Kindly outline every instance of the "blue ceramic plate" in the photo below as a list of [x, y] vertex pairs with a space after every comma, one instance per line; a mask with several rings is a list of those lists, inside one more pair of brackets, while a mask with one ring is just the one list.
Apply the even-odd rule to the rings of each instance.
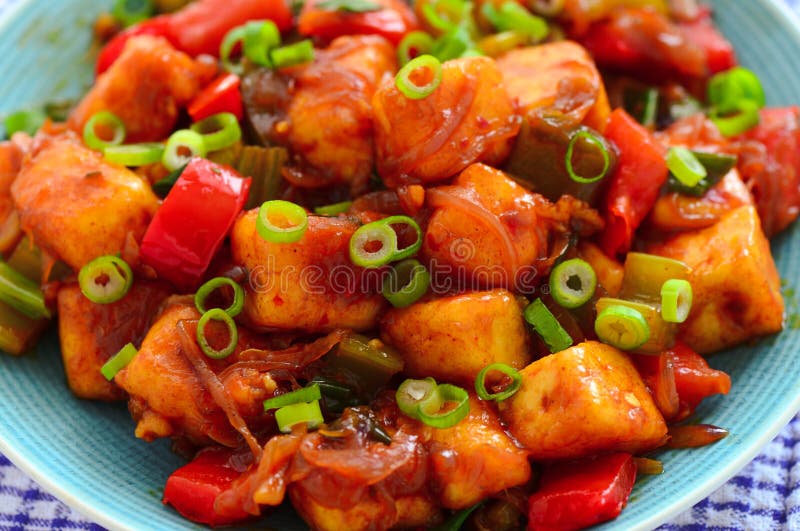
[[[92, 403], [75, 399], [66, 387], [56, 335], [51, 333], [33, 354], [19, 359], [0, 355], [0, 450], [54, 494], [101, 525], [114, 529], [198, 529], [160, 504], [160, 491], [169, 473], [180, 465], [182, 460], [171, 454], [165, 441], [150, 445], [134, 438], [132, 422], [124, 406]], [[666, 474], [638, 482], [630, 504], [618, 519], [601, 527], [606, 530], [651, 529], [703, 498], [748, 463], [800, 408], [800, 330], [788, 330], [777, 337], [715, 356], [711, 364], [730, 373], [734, 383], [731, 395], [708, 400], [698, 412], [699, 420], [728, 428], [732, 435], [716, 445], [699, 450], [663, 453]], [[22, 0], [0, 20], [0, 114], [25, 106], [80, 94], [91, 80], [91, 60], [87, 54], [92, 19], [111, 1], [87, 0]], [[771, 0], [716, 0], [717, 21], [736, 46], [742, 63], [757, 71], [766, 86], [770, 105], [800, 103], [800, 22]], [[793, 287], [800, 279], [800, 228], [778, 238], [772, 246], [783, 278]], [[267, 519], [266, 526], [279, 529], [300, 529], [306, 527], [286, 510]], [[796, 300], [787, 299], [788, 311], [796, 311]]]

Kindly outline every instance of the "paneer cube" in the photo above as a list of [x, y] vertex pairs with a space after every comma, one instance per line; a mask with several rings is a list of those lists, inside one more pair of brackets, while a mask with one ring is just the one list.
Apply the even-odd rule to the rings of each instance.
[[509, 291], [500, 289], [492, 291], [475, 292], [418, 302], [402, 309], [392, 309], [387, 312], [381, 324], [382, 340], [400, 350], [405, 361], [405, 371], [409, 376], [421, 378], [430, 376], [440, 380], [472, 386], [478, 373], [487, 365], [500, 362], [519, 369], [529, 363], [528, 336], [519, 303]]
[[307, 231], [301, 240], [291, 244], [271, 243], [259, 236], [256, 230], [257, 210], [252, 210], [239, 217], [232, 231], [231, 246], [235, 262], [245, 267], [250, 274], [246, 292], [244, 316], [252, 327], [323, 332], [339, 328], [348, 328], [361, 331], [374, 328], [386, 301], [379, 291], [380, 275], [377, 270], [366, 270], [353, 266], [349, 257], [349, 240], [360, 225], [352, 219], [309, 216]]
[[667, 427], [637, 371], [626, 355], [613, 347], [599, 342], [588, 341], [536, 361], [521, 371], [522, 385], [519, 391], [500, 405], [501, 417], [507, 425], [509, 432], [526, 447], [532, 459], [560, 459], [584, 457], [598, 453], [619, 451], [638, 453], [658, 448], [666, 441]]
[[767, 239], [763, 233], [756, 209], [751, 206], [744, 206], [724, 215], [718, 223], [705, 229], [681, 234], [650, 248], [652, 253], [684, 261], [691, 269], [689, 278], [694, 292], [693, 308], [687, 321], [681, 325], [679, 335], [692, 349], [701, 354], [715, 352], [769, 334], [779, 332], [783, 325], [784, 303], [780, 290], [780, 281]]
[[65, 136], [46, 141], [46, 145], [22, 168], [11, 189], [23, 231], [31, 235], [35, 244], [66, 263], [76, 271], [98, 256], [120, 253], [130, 236], [140, 241], [159, 203], [148, 183], [127, 168], [105, 162], [101, 154], [84, 147], [74, 137]]
[[163, 285], [138, 280], [123, 299], [111, 304], [95, 304], [85, 297], [77, 284], [70, 284], [60, 289], [58, 295], [59, 331], [62, 357], [69, 386], [75, 395], [81, 398], [99, 400], [120, 400], [126, 395], [119, 387], [105, 378], [100, 371], [101, 367], [124, 346], [129, 342], [138, 347], [148, 329], [152, 317], [170, 293]]

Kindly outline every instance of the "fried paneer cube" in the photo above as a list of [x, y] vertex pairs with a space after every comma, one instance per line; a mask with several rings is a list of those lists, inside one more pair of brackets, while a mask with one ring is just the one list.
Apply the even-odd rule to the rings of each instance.
[[679, 329], [679, 336], [695, 351], [702, 354], [718, 351], [765, 335], [779, 332], [783, 327], [784, 303], [780, 290], [780, 279], [755, 207], [743, 206], [724, 215], [718, 223], [705, 229], [683, 233], [650, 248], [652, 253], [684, 261], [691, 269], [689, 279], [693, 289], [693, 306], [688, 319]]
[[387, 343], [395, 347], [401, 352], [405, 362], [405, 372], [412, 377], [422, 378], [430, 376], [440, 380], [472, 386], [478, 373], [489, 364], [501, 362], [520, 369], [530, 361], [528, 350], [528, 337], [519, 303], [511, 293], [503, 289], [489, 291], [473, 292], [452, 296], [421, 301], [402, 309], [394, 308], [387, 312], [381, 323], [381, 337]]
[[101, 154], [84, 147], [69, 135], [51, 139], [31, 160], [24, 165], [10, 189], [19, 215], [22, 230], [31, 236], [35, 244], [66, 263], [76, 271], [90, 261], [100, 256], [120, 253], [130, 235], [139, 242], [158, 206], [158, 200], [147, 183], [127, 168], [105, 162]]
[[59, 332], [62, 357], [69, 387], [80, 398], [99, 400], [122, 400], [125, 394], [119, 387], [105, 378], [100, 371], [101, 367], [127, 343], [139, 345], [148, 329], [152, 317], [156, 314], [159, 307], [169, 294], [169, 290], [160, 284], [137, 280], [125, 297], [114, 303], [101, 305], [92, 302], [84, 296], [77, 284], [70, 284], [61, 288], [58, 293]]
[[599, 342], [589, 341], [543, 358], [531, 364], [521, 371], [522, 385], [519, 391], [500, 405], [501, 418], [507, 425], [509, 432], [526, 447], [532, 459], [560, 459], [584, 457], [602, 452], [622, 451], [636, 453], [652, 450], [666, 442], [667, 427], [636, 369], [626, 355], [613, 347]]
[[349, 240], [360, 224], [351, 219], [314, 216], [308, 216], [308, 228], [300, 241], [291, 244], [271, 243], [259, 236], [256, 230], [257, 210], [252, 210], [241, 216], [234, 226], [231, 237], [231, 245], [234, 261], [248, 269], [249, 280], [246, 290], [244, 316], [253, 327], [261, 328], [323, 332], [339, 328], [348, 328], [361, 331], [373, 328], [377, 325], [378, 316], [385, 305], [385, 300], [379, 291], [379, 276], [352, 265], [349, 256]]
[[579, 44], [572, 41], [560, 41], [511, 50], [498, 58], [497, 63], [509, 94], [527, 117], [536, 117], [537, 113], [547, 114], [556, 112], [566, 117], [572, 125], [584, 124], [602, 132], [610, 114], [610, 107], [603, 80], [590, 54]]

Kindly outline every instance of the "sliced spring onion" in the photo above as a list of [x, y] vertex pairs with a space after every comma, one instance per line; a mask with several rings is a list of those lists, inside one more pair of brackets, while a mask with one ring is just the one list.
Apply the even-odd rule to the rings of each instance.
[[552, 353], [560, 352], [572, 346], [574, 342], [572, 338], [564, 329], [552, 313], [539, 297], [524, 309], [524, 319], [533, 327], [535, 332], [541, 337]]
[[404, 225], [409, 227], [414, 231], [416, 238], [413, 243], [401, 249], [397, 247], [391, 261], [399, 261], [413, 256], [418, 252], [422, 245], [422, 232], [418, 223], [412, 217], [401, 215], [395, 215], [377, 221], [372, 223], [389, 227], [393, 225]]
[[620, 298], [636, 301], [644, 301], [657, 304], [661, 299], [661, 287], [668, 280], [673, 278], [684, 279], [688, 278], [689, 267], [682, 261], [645, 253], [631, 252], [626, 256], [623, 281]]
[[318, 399], [310, 402], [304, 402], [288, 405], [278, 409], [275, 413], [275, 418], [279, 428], [282, 433], [290, 433], [295, 425], [301, 424], [305, 423], [309, 429], [314, 429], [324, 422]]
[[113, 380], [117, 373], [128, 365], [136, 355], [138, 352], [134, 345], [129, 343], [113, 356], [101, 367], [100, 371], [105, 378], [109, 381]]
[[484, 505], [485, 501], [481, 501], [469, 507], [461, 510], [455, 513], [443, 523], [432, 528], [431, 531], [461, 531], [469, 517], [479, 508]]
[[174, 171], [190, 162], [191, 158], [196, 157], [205, 157], [207, 153], [205, 142], [203, 136], [196, 132], [189, 129], [183, 129], [175, 132], [168, 138], [162, 157], [162, 163], [169, 171]]
[[316, 383], [309, 384], [309, 386], [293, 391], [268, 399], [263, 402], [264, 411], [268, 411], [272, 409], [278, 409], [290, 405], [298, 403], [303, 403], [320, 400], [322, 396], [320, 386]]
[[181, 166], [162, 179], [152, 185], [153, 190], [159, 197], [163, 198], [167, 196], [176, 182], [180, 177], [186, 167], [186, 164]]
[[[476, 378], [475, 385], [476, 392], [479, 398], [483, 400], [490, 400], [501, 401], [511, 397], [518, 391], [522, 383], [522, 377], [518, 370], [504, 363], [495, 363], [487, 366], [479, 372]], [[493, 371], [499, 372], [511, 379], [511, 383], [502, 390], [495, 393], [489, 393], [486, 387], [486, 376]]]
[[270, 50], [270, 56], [272, 67], [278, 69], [308, 63], [314, 60], [314, 47], [311, 40], [307, 39], [291, 44]]
[[[417, 56], [431, 53], [434, 43], [434, 39], [427, 33], [423, 31], [414, 31], [407, 34], [401, 41], [397, 49], [399, 65], [403, 66]], [[414, 54], [412, 57], [412, 50]]]
[[674, 176], [670, 176], [668, 183], [668, 190], [696, 197], [702, 197], [709, 189], [717, 184], [737, 163], [737, 156], [725, 153], [714, 153], [698, 151], [691, 151], [695, 157], [706, 170], [707, 176], [699, 181], [696, 185], [690, 187], [685, 185], [679, 181]]
[[394, 375], [402, 371], [404, 365], [402, 356], [393, 349], [378, 339], [369, 339], [368, 337], [356, 334], [351, 334], [342, 340], [334, 351], [327, 357], [328, 367], [335, 370], [339, 373], [352, 375], [366, 392], [377, 392], [380, 388], [385, 386]]
[[652, 301], [637, 301], [606, 297], [602, 297], [597, 300], [595, 307], [596, 314], [600, 314], [607, 308], [613, 306], [623, 306], [633, 309], [643, 316], [650, 330], [649, 341], [632, 351], [641, 354], [658, 354], [674, 345], [678, 324], [665, 322], [661, 315], [660, 299]]
[[[91, 116], [84, 126], [83, 131], [83, 139], [85, 144], [89, 147], [96, 150], [103, 151], [106, 147], [119, 145], [124, 142], [126, 135], [126, 129], [124, 124], [121, 119], [110, 111], [100, 111]], [[98, 135], [97, 128], [101, 129], [101, 134], [111, 132], [110, 139], [102, 138]]]
[[395, 395], [398, 406], [402, 412], [412, 418], [419, 419], [420, 411], [424, 411], [429, 414], [434, 414], [438, 412], [444, 404], [444, 400], [439, 389], [439, 386], [433, 378], [429, 377], [422, 380], [412, 379], [408, 379], [401, 383], [397, 390]]
[[736, 136], [745, 132], [759, 124], [760, 120], [759, 108], [757, 104], [750, 100], [740, 100], [734, 104], [736, 108], [735, 113], [723, 115], [713, 108], [710, 117], [722, 134], [727, 137]]
[[310, 382], [319, 386], [322, 398], [321, 399], [325, 411], [331, 414], [337, 415], [341, 415], [345, 408], [357, 406], [361, 403], [354, 389], [335, 380], [316, 375]]
[[337, 203], [313, 208], [315, 213], [315, 214], [323, 216], [336, 216], [340, 214], [344, 213], [348, 211], [352, 205], [352, 201], [344, 201]]
[[16, 132], [24, 132], [30, 135], [34, 135], [46, 120], [47, 116], [42, 110], [25, 110], [12, 113], [6, 116], [3, 122], [6, 136], [9, 138]]
[[531, 40], [529, 36], [525, 33], [520, 31], [506, 31], [490, 35], [485, 37], [478, 42], [478, 48], [486, 55], [495, 58], [511, 50], [521, 46], [529, 44]]
[[130, 167], [137, 167], [155, 163], [161, 161], [164, 151], [164, 144], [154, 143], [143, 143], [113, 146], [109, 146], [103, 149], [104, 156], [108, 161]]
[[[414, 58], [401, 68], [395, 78], [395, 84], [399, 91], [410, 99], [421, 99], [425, 98], [434, 92], [441, 82], [442, 78], [442, 66], [439, 60], [432, 55], [425, 54]], [[411, 79], [424, 76], [430, 79], [426, 82], [418, 83], [416, 79]]]
[[33, 319], [50, 318], [50, 312], [45, 303], [43, 292], [37, 284], [10, 266], [5, 261], [0, 261], [0, 301], [4, 302], [16, 310]]
[[111, 255], [107, 255], [95, 259], [82, 267], [79, 273], [78, 278], [80, 288], [85, 297], [96, 304], [110, 304], [123, 298], [128, 292], [133, 284], [134, 276], [130, 266], [121, 258]]
[[687, 148], [680, 146], [673, 146], [669, 148], [666, 158], [667, 166], [672, 176], [684, 185], [688, 187], [693, 187], [708, 175], [705, 168], [699, 161], [692, 151]]
[[228, 277], [217, 277], [208, 281], [201, 286], [196, 293], [194, 299], [195, 305], [198, 311], [203, 314], [207, 311], [206, 304], [206, 299], [216, 290], [227, 286], [233, 290], [234, 296], [233, 300], [229, 307], [223, 310], [231, 317], [235, 317], [242, 311], [244, 304], [244, 291], [240, 285]]
[[661, 292], [661, 313], [662, 317], [666, 322], [675, 323], [683, 323], [688, 317], [691, 310], [693, 298], [693, 292], [691, 284], [687, 280], [681, 279], [669, 279], [662, 285]]
[[597, 275], [589, 263], [579, 258], [574, 258], [563, 262], [554, 267], [550, 275], [549, 282], [550, 292], [554, 300], [561, 306], [568, 309], [574, 309], [583, 305], [591, 299], [595, 292], [597, 284]]
[[125, 27], [131, 26], [135, 24], [151, 17], [155, 11], [155, 7], [152, 0], [116, 0], [112, 8], [111, 13], [114, 18]]
[[718, 73], [711, 78], [708, 84], [707, 95], [710, 104], [719, 114], [729, 114], [739, 111], [739, 104], [743, 101], [752, 101], [759, 109], [764, 107], [766, 103], [766, 97], [760, 80], [756, 74], [750, 70], [743, 67], [735, 67], [726, 71]]
[[[238, 329], [232, 317], [223, 310], [218, 308], [214, 308], [205, 312], [200, 318], [197, 324], [197, 340], [201, 349], [206, 356], [213, 359], [224, 359], [234, 352], [238, 343]], [[206, 335], [206, 327], [211, 320], [221, 322], [225, 324], [228, 330], [229, 338], [228, 344], [223, 348], [218, 350], [211, 346]]]
[[271, 21], [255, 21], [245, 24], [245, 29], [242, 47], [244, 55], [248, 60], [257, 65], [271, 67], [273, 66], [270, 56], [270, 52], [281, 43], [281, 39], [279, 31], [276, 25]]
[[[469, 414], [469, 396], [466, 390], [460, 387], [449, 384], [438, 384], [438, 391], [444, 403], [443, 410], [429, 414], [426, 408], [419, 408], [418, 412], [419, 420], [429, 426], [440, 429], [445, 429], [455, 426]], [[453, 407], [447, 409], [447, 403], [455, 402]]]
[[485, 18], [491, 22], [498, 31], [518, 31], [527, 34], [534, 42], [538, 42], [544, 39], [549, 33], [549, 27], [545, 19], [532, 14], [518, 3], [511, 1], [507, 1], [502, 4], [498, 10], [493, 3], [489, 2], [483, 4], [481, 11]]
[[650, 328], [642, 313], [630, 307], [619, 305], [612, 305], [602, 310], [598, 315], [595, 322], [595, 331], [599, 339], [603, 342], [623, 350], [633, 350], [645, 344], [650, 337]]
[[327, 11], [334, 11], [349, 13], [363, 13], [382, 10], [383, 8], [380, 4], [366, 0], [325, 0], [316, 4], [315, 7]]
[[425, 20], [429, 26], [441, 32], [446, 32], [459, 26], [463, 19], [467, 17], [471, 8], [471, 4], [462, 0], [432, 0], [425, 2], [422, 6], [422, 13]]
[[304, 208], [298, 205], [284, 200], [272, 200], [262, 204], [259, 210], [256, 225], [257, 232], [263, 239], [272, 243], [293, 243], [301, 240], [308, 227], [308, 216]]
[[208, 117], [191, 125], [189, 129], [201, 135], [207, 152], [211, 152], [226, 148], [232, 145], [240, 140], [242, 135], [241, 128], [235, 115], [227, 112], [223, 112]]
[[[571, 179], [579, 183], [586, 184], [597, 182], [605, 177], [609, 170], [611, 165], [611, 157], [605, 144], [594, 132], [586, 129], [582, 129], [577, 132], [570, 138], [565, 159], [565, 163], [566, 169]], [[601, 154], [603, 159], [603, 168], [597, 175], [588, 177], [578, 175], [575, 170], [573, 160], [573, 156], [576, 144], [581, 141], [595, 148], [595, 150]]]
[[404, 308], [419, 300], [427, 291], [430, 285], [430, 274], [427, 270], [417, 259], [407, 259], [396, 264], [385, 278], [382, 287], [382, 295], [396, 308]]
[[[349, 243], [349, 253], [351, 261], [358, 266], [368, 268], [382, 267], [390, 262], [397, 249], [397, 234], [389, 225], [378, 225], [374, 223], [370, 223], [359, 228], [352, 236]], [[375, 248], [375, 250], [369, 250], [369, 246]]]

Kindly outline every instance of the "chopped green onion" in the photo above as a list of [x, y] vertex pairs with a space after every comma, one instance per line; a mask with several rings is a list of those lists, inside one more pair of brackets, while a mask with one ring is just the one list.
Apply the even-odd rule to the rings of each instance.
[[322, 404], [326, 412], [335, 415], [340, 415], [348, 407], [358, 406], [361, 402], [352, 388], [341, 383], [335, 380], [316, 375], [310, 382], [310, 383], [319, 385]]
[[37, 284], [10, 266], [6, 262], [0, 261], [0, 300], [32, 319], [50, 318], [50, 312], [45, 303], [43, 292]]
[[755, 104], [758, 110], [766, 105], [766, 97], [760, 80], [754, 72], [743, 67], [735, 67], [726, 71], [718, 73], [711, 78], [708, 84], [707, 94], [709, 103], [716, 112], [723, 115], [738, 112], [742, 101], [749, 101]]
[[595, 292], [597, 284], [597, 277], [595, 271], [589, 263], [579, 258], [575, 258], [563, 262], [554, 267], [550, 275], [549, 284], [551, 296], [561, 306], [568, 309], [575, 309], [583, 305], [591, 299]]
[[[405, 35], [398, 46], [397, 51], [399, 64], [403, 66], [417, 56], [430, 53], [434, 44], [434, 39], [427, 33], [423, 31], [414, 31]], [[412, 57], [412, 50], [415, 52], [414, 57]]]
[[384, 280], [382, 287], [382, 295], [396, 308], [404, 308], [419, 300], [427, 291], [430, 285], [430, 274], [427, 270], [417, 259], [407, 259], [394, 266]]
[[453, 407], [444, 412], [428, 413], [427, 408], [420, 407], [418, 411], [419, 416], [419, 420], [429, 426], [440, 429], [445, 429], [455, 426], [469, 414], [469, 396], [466, 390], [460, 387], [449, 384], [438, 384], [438, 391], [446, 406], [448, 402], [456, 402]]
[[275, 418], [279, 428], [282, 433], [290, 433], [293, 426], [305, 423], [309, 429], [314, 429], [324, 422], [318, 399], [307, 403], [298, 403], [285, 406], [279, 409], [275, 413]]
[[707, 176], [707, 172], [705, 168], [690, 150], [681, 146], [674, 146], [669, 148], [666, 158], [667, 165], [670, 172], [674, 177], [684, 185], [688, 187], [692, 187], [696, 185]]
[[270, 50], [270, 57], [273, 68], [278, 69], [308, 63], [314, 60], [314, 47], [311, 40], [307, 39], [295, 43]]
[[281, 44], [280, 33], [276, 25], [271, 21], [252, 21], [234, 28], [226, 34], [220, 46], [219, 56], [225, 70], [241, 75], [244, 71], [244, 66], [240, 63], [234, 63], [231, 59], [231, 55], [237, 44], [242, 43], [242, 54], [250, 61], [261, 66], [271, 66], [269, 51]]
[[230, 307], [223, 309], [230, 317], [235, 317], [242, 311], [244, 304], [244, 291], [240, 285], [228, 277], [217, 277], [208, 281], [201, 286], [196, 293], [194, 299], [195, 305], [198, 311], [203, 314], [207, 311], [206, 304], [206, 299], [215, 291], [226, 286], [230, 287], [233, 291], [234, 297]]
[[429, 377], [423, 380], [407, 379], [401, 383], [396, 392], [395, 397], [399, 408], [403, 413], [412, 418], [419, 419], [421, 410], [433, 415], [440, 410], [444, 403], [438, 384], [433, 378]]
[[574, 342], [572, 338], [564, 329], [552, 313], [542, 301], [539, 297], [524, 310], [524, 319], [533, 327], [535, 332], [539, 335], [548, 347], [551, 353], [559, 352], [572, 346]]
[[263, 402], [264, 411], [268, 411], [272, 409], [278, 409], [293, 404], [310, 402], [316, 400], [320, 400], [322, 397], [320, 387], [317, 383], [313, 383], [306, 387], [268, 399]]
[[112, 16], [125, 27], [128, 27], [147, 19], [153, 15], [155, 9], [152, 0], [116, 0], [111, 11]]
[[205, 157], [207, 153], [205, 142], [203, 136], [196, 132], [189, 129], [183, 129], [175, 132], [168, 138], [162, 157], [162, 163], [169, 171], [174, 171], [190, 162], [191, 158], [196, 157]]
[[645, 344], [650, 337], [650, 329], [643, 315], [638, 311], [630, 307], [619, 305], [612, 305], [602, 310], [598, 315], [595, 322], [595, 332], [600, 340], [622, 350], [633, 350]]
[[635, 117], [639, 123], [648, 128], [654, 128], [658, 117], [659, 100], [660, 96], [659, 90], [655, 87], [639, 88], [632, 87], [624, 91], [624, 105], [631, 115]]
[[478, 42], [478, 47], [484, 54], [494, 58], [498, 57], [511, 50], [530, 43], [530, 38], [526, 33], [518, 31], [506, 31], [485, 37]]
[[[206, 356], [213, 359], [224, 359], [234, 352], [238, 343], [238, 330], [232, 317], [222, 309], [214, 308], [203, 313], [197, 324], [197, 337], [198, 343], [201, 349]], [[206, 326], [211, 320], [221, 322], [225, 324], [228, 330], [229, 336], [229, 340], [227, 345], [221, 349], [216, 349], [210, 345], [206, 335]]]
[[313, 208], [315, 213], [315, 214], [323, 216], [336, 216], [340, 214], [344, 213], [348, 211], [352, 205], [352, 201], [344, 201], [337, 203]]
[[378, 339], [370, 339], [364, 336], [356, 334], [351, 334], [341, 341], [337, 347], [327, 358], [328, 367], [344, 374], [351, 374], [364, 390], [368, 392], [376, 392], [387, 384], [392, 376], [402, 371], [404, 363], [401, 355]]
[[[611, 306], [623, 306], [634, 310], [643, 316], [650, 331], [650, 336], [646, 343], [636, 348], [633, 352], [644, 354], [658, 354], [673, 346], [677, 330], [677, 324], [666, 322], [661, 315], [661, 309], [660, 298], [652, 301], [637, 301], [606, 297], [600, 297], [595, 304], [595, 310], [598, 315]], [[656, 291], [661, 290], [657, 286]]]
[[395, 253], [390, 261], [398, 261], [413, 256], [418, 252], [422, 245], [422, 232], [418, 223], [412, 217], [401, 215], [395, 215], [376, 221], [371, 224], [383, 225], [391, 227], [393, 225], [405, 225], [413, 229], [416, 236], [414, 243], [402, 249], [396, 248]]
[[[476, 378], [475, 385], [476, 392], [479, 398], [483, 400], [490, 400], [501, 401], [511, 397], [518, 391], [522, 383], [522, 377], [518, 370], [504, 363], [495, 363], [487, 366], [479, 372]], [[496, 371], [501, 373], [511, 379], [511, 383], [502, 390], [496, 393], [489, 393], [486, 388], [486, 377], [491, 371]]]
[[469, 507], [461, 510], [455, 513], [443, 523], [432, 528], [431, 531], [460, 531], [463, 527], [470, 515], [483, 505], [486, 501], [481, 501]]
[[[609, 170], [611, 165], [611, 157], [603, 141], [596, 134], [589, 130], [583, 129], [574, 134], [570, 139], [565, 158], [565, 163], [566, 169], [571, 179], [579, 183], [586, 184], [597, 182], [605, 177]], [[578, 175], [575, 171], [573, 164], [573, 154], [577, 143], [582, 140], [585, 143], [595, 147], [596, 151], [602, 155], [603, 161], [603, 168], [597, 175], [589, 177]]]
[[85, 297], [96, 304], [109, 304], [124, 298], [133, 284], [134, 276], [130, 266], [121, 258], [111, 255], [96, 258], [81, 268], [78, 277], [80, 288]]
[[137, 167], [155, 163], [161, 161], [164, 152], [164, 148], [163, 144], [155, 143], [143, 143], [113, 146], [109, 146], [103, 149], [104, 158], [111, 162], [131, 167]]
[[[414, 219], [407, 216], [398, 215], [385, 218], [360, 227], [352, 236], [350, 242], [350, 259], [356, 265], [368, 268], [380, 267], [391, 262], [401, 260], [413, 256], [422, 246], [422, 231]], [[391, 225], [408, 225], [416, 232], [416, 239], [414, 243], [402, 249], [398, 249], [398, 239], [397, 234]], [[372, 251], [367, 248], [376, 246], [377, 243], [381, 246]]]
[[[115, 146], [122, 144], [126, 136], [126, 129], [124, 124], [119, 117], [109, 111], [100, 111], [91, 116], [83, 128], [83, 138], [86, 145], [91, 148], [96, 150], [103, 151], [106, 147]], [[98, 136], [97, 131], [98, 126], [103, 130], [110, 129], [112, 134], [110, 139], [107, 140]]]
[[482, 5], [481, 12], [485, 18], [491, 22], [498, 31], [518, 31], [527, 34], [534, 42], [538, 42], [544, 39], [549, 34], [549, 27], [546, 21], [542, 18], [532, 14], [518, 3], [511, 1], [507, 1], [502, 4], [498, 10], [493, 3], [487, 2]]
[[735, 104], [736, 110], [735, 114], [722, 115], [713, 108], [710, 117], [722, 134], [727, 137], [736, 136], [745, 132], [759, 124], [760, 120], [759, 108], [756, 103], [750, 100], [740, 100]]
[[316, 4], [315, 7], [327, 11], [350, 13], [363, 13], [382, 10], [384, 8], [380, 4], [367, 0], [325, 0]]
[[180, 177], [187, 165], [186, 164], [171, 172], [170, 174], [152, 185], [152, 189], [159, 197], [163, 198], [167, 196], [176, 182]]
[[105, 378], [109, 381], [113, 380], [117, 373], [128, 365], [136, 355], [138, 352], [134, 345], [128, 342], [118, 353], [113, 356], [101, 367], [100, 371]]
[[662, 285], [661, 292], [661, 313], [662, 317], [666, 322], [675, 323], [683, 323], [688, 317], [691, 310], [693, 297], [693, 292], [691, 284], [687, 280], [681, 279], [669, 279]]
[[191, 125], [189, 129], [201, 135], [207, 152], [211, 152], [220, 150], [230, 146], [237, 142], [241, 139], [242, 133], [237, 119], [235, 115], [227, 112], [223, 112], [208, 117]]
[[232, 28], [224, 37], [220, 45], [219, 55], [222, 66], [226, 71], [240, 75], [244, 73], [244, 66], [240, 63], [234, 63], [231, 59], [231, 55], [235, 47], [244, 40], [246, 31], [245, 25]]
[[622, 288], [619, 297], [633, 301], [643, 301], [654, 303], [661, 301], [661, 286], [668, 280], [672, 278], [684, 279], [688, 278], [689, 267], [683, 262], [678, 260], [645, 253], [631, 252], [626, 255]]
[[472, 39], [467, 30], [461, 27], [454, 27], [435, 41], [429, 54], [435, 57], [441, 62], [466, 56], [473, 45]]
[[47, 116], [42, 110], [33, 110], [17, 111], [6, 116], [3, 122], [6, 136], [9, 138], [16, 132], [24, 132], [30, 135], [34, 135], [46, 120]]
[[686, 186], [673, 176], [670, 176], [668, 183], [668, 190], [696, 197], [702, 197], [709, 189], [717, 184], [737, 163], [737, 156], [725, 153], [715, 153], [696, 151], [691, 151], [695, 157], [706, 170], [707, 176], [693, 186]]
[[428, 25], [441, 32], [446, 32], [458, 27], [464, 18], [469, 16], [469, 12], [472, 6], [471, 2], [465, 2], [462, 0], [431, 0], [424, 3], [422, 7], [422, 13]]
[[[413, 59], [400, 69], [395, 78], [395, 84], [399, 91], [410, 99], [421, 99], [425, 98], [434, 92], [441, 82], [442, 78], [442, 65], [435, 56], [424, 54]], [[427, 71], [430, 81], [421, 85], [412, 80], [412, 75], [417, 74], [419, 70]]]
[[272, 243], [294, 243], [303, 238], [308, 226], [308, 216], [304, 208], [298, 205], [284, 200], [273, 200], [263, 203], [259, 209], [256, 225], [257, 232], [263, 239]]

